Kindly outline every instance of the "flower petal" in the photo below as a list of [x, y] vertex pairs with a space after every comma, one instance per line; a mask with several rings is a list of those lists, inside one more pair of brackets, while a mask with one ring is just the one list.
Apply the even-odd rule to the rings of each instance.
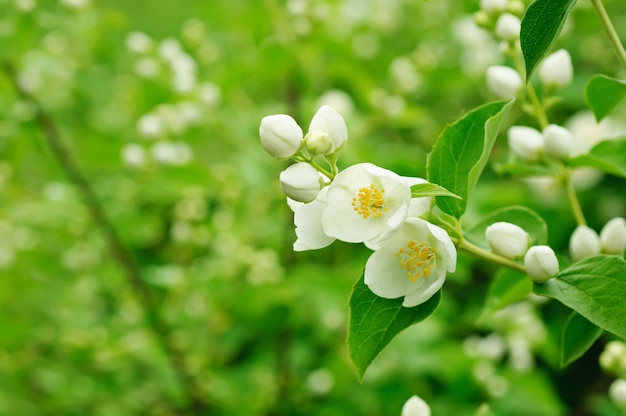
[[341, 148], [348, 138], [348, 131], [344, 120], [340, 114], [330, 106], [325, 105], [320, 107], [312, 119], [309, 128], [309, 132], [318, 131], [324, 132], [328, 135], [332, 142], [332, 147], [331, 152], [334, 152]]

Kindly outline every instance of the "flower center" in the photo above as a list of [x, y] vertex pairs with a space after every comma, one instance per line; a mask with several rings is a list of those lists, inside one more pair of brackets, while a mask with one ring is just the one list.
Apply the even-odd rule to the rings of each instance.
[[410, 282], [414, 282], [421, 277], [425, 278], [429, 276], [435, 266], [436, 258], [436, 250], [425, 242], [416, 243], [414, 240], [410, 240], [408, 243], [406, 248], [401, 248], [396, 254], [400, 261], [401, 268], [407, 272], [407, 277]]
[[384, 189], [380, 189], [372, 184], [368, 187], [364, 187], [359, 189], [357, 196], [352, 199], [352, 204], [354, 211], [365, 219], [370, 217], [374, 218], [378, 218], [382, 216], [384, 212], [389, 211], [385, 206]]

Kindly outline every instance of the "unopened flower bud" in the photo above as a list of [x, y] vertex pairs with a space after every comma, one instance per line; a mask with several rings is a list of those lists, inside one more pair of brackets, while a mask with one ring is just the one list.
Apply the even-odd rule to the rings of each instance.
[[473, 16], [474, 21], [477, 26], [486, 29], [491, 30], [493, 26], [493, 19], [491, 15], [485, 11], [484, 10], [480, 10], [476, 12], [475, 12]]
[[607, 372], [618, 375], [626, 371], [626, 344], [621, 341], [610, 341], [605, 345], [604, 349], [600, 355], [599, 360], [600, 366]]
[[531, 246], [524, 257], [524, 264], [527, 274], [532, 280], [538, 283], [542, 283], [555, 276], [559, 270], [559, 265], [558, 260], [553, 250], [548, 246]]
[[290, 166], [280, 173], [280, 185], [282, 189], [288, 197], [296, 201], [306, 203], [314, 200], [323, 186], [323, 178], [317, 170], [307, 163], [299, 162]]
[[624, 218], [616, 217], [607, 222], [601, 231], [600, 235], [601, 249], [603, 253], [612, 254], [623, 255], [626, 248], [626, 222]]
[[569, 246], [571, 258], [576, 262], [586, 258], [594, 256], [600, 253], [601, 249], [600, 239], [597, 233], [592, 229], [584, 225], [579, 225], [573, 233], [570, 239]]
[[546, 57], [538, 69], [539, 77], [546, 86], [550, 86], [558, 88], [563, 88], [571, 84], [573, 77], [573, 69], [571, 57], [568, 51], [564, 49], [561, 49]]
[[294, 155], [300, 147], [303, 137], [303, 133], [301, 129], [293, 118], [287, 115], [281, 114], [267, 116], [262, 119], [259, 131], [261, 142], [264, 148], [273, 156], [280, 159], [285, 159]]
[[306, 147], [310, 154], [315, 156], [320, 155], [324, 155], [330, 152], [332, 148], [333, 144], [328, 135], [324, 132], [318, 130], [309, 133], [305, 136], [304, 141]]
[[348, 139], [348, 132], [347, 127], [343, 118], [338, 112], [328, 105], [322, 105], [315, 114], [311, 122], [308, 130], [309, 134], [316, 134], [316, 132], [320, 132], [326, 134], [331, 143], [331, 149], [325, 154], [334, 153], [340, 150]]
[[545, 151], [549, 156], [561, 159], [569, 156], [571, 147], [574, 140], [574, 138], [571, 132], [565, 128], [554, 124], [549, 124], [543, 131]]
[[507, 4], [507, 0], [480, 0], [480, 8], [488, 13], [499, 13], [505, 10]]
[[515, 97], [521, 88], [523, 83], [521, 77], [514, 69], [504, 66], [490, 66], [486, 72], [486, 78], [487, 84], [491, 92], [495, 94], [499, 98], [511, 98]]
[[529, 235], [524, 229], [514, 224], [506, 222], [496, 222], [487, 227], [485, 233], [486, 239], [492, 251], [495, 253], [510, 259], [522, 258], [528, 249], [529, 241]]
[[524, 2], [520, 0], [509, 0], [507, 4], [507, 11], [512, 14], [517, 15], [522, 15], [526, 9], [526, 6]]
[[508, 145], [516, 156], [523, 160], [530, 161], [537, 161], [543, 151], [544, 145], [544, 140], [542, 134], [534, 128], [523, 126], [513, 126], [508, 131]]
[[503, 40], [510, 42], [519, 39], [520, 33], [521, 23], [519, 18], [509, 13], [503, 13], [498, 19], [496, 23], [495, 32], [498, 37]]
[[405, 402], [401, 412], [401, 416], [430, 416], [431, 412], [430, 408], [427, 403], [418, 396], [415, 395]]
[[626, 408], [626, 380], [618, 379], [613, 382], [609, 388], [609, 397], [621, 408]]

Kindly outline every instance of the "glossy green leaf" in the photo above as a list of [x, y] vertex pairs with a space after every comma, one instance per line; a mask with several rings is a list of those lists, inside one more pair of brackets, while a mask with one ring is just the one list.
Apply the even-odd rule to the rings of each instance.
[[561, 31], [570, 10], [576, 2], [576, 0], [535, 0], [527, 9], [521, 21], [520, 40], [522, 52], [524, 57], [527, 83], [536, 68], [547, 53]]
[[485, 231], [488, 226], [496, 222], [508, 222], [519, 226], [525, 230], [530, 236], [530, 245], [543, 245], [547, 243], [547, 226], [543, 218], [532, 210], [523, 206], [511, 206], [496, 211], [484, 218], [479, 222], [471, 227], [467, 228], [464, 234], [465, 238], [477, 245], [487, 249], [489, 248], [485, 236]]
[[543, 284], [534, 284], [534, 290], [536, 294], [554, 298], [575, 311], [594, 324], [601, 328], [626, 339], [626, 286], [626, 260], [617, 256], [601, 255], [588, 258], [576, 263], [559, 273], [556, 278], [550, 280]]
[[626, 139], [610, 140], [603, 141], [594, 146], [589, 153], [574, 158], [569, 161], [570, 166], [575, 167], [591, 167], [597, 169], [606, 173], [626, 178]]
[[444, 129], [427, 158], [427, 170], [429, 182], [437, 184], [462, 198], [461, 199], [443, 198], [437, 198], [436, 203], [442, 211], [459, 219], [465, 210], [469, 193], [479, 178], [487, 162], [501, 125], [506, 117], [513, 101], [508, 100], [486, 104], [471, 111], [455, 122]]
[[560, 341], [561, 357], [560, 361], [561, 367], [565, 367], [579, 358], [587, 351], [602, 334], [603, 330], [586, 319], [577, 312], [572, 312], [568, 318], [563, 328]]
[[585, 98], [597, 121], [599, 121], [609, 114], [626, 95], [626, 82], [603, 75], [596, 75], [587, 82], [585, 90]]
[[391, 341], [396, 335], [406, 328], [424, 319], [432, 314], [440, 303], [441, 291], [437, 292], [433, 297], [426, 302], [415, 307], [407, 308], [402, 306], [403, 299], [385, 299], [374, 295], [364, 282], [364, 278], [362, 275], [355, 285], [349, 301], [350, 312], [349, 325], [347, 340], [350, 356], [357, 369], [360, 378], [362, 378], [367, 368], [379, 354]]
[[411, 193], [413, 198], [421, 197], [436, 196], [445, 196], [459, 199], [462, 198], [442, 187], [435, 184], [429, 183], [425, 183], [423, 184], [418, 184], [411, 186]]
[[524, 274], [510, 269], [502, 268], [496, 275], [490, 284], [481, 316], [478, 321], [483, 320], [495, 312], [511, 304], [524, 299], [532, 292], [532, 281]]

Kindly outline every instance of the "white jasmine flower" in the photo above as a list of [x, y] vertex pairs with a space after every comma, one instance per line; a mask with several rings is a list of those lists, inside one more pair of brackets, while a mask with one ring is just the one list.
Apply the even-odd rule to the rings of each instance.
[[300, 147], [303, 136], [302, 130], [291, 116], [283, 114], [277, 114], [264, 117], [261, 122], [259, 133], [262, 145], [267, 150], [269, 154], [277, 158], [282, 159], [288, 158], [294, 155]]
[[401, 412], [401, 416], [430, 416], [431, 412], [430, 408], [426, 402], [418, 396], [414, 395], [404, 404]]
[[607, 222], [601, 231], [600, 238], [602, 252], [609, 254], [623, 255], [626, 248], [626, 221], [620, 217], [616, 217]]
[[[310, 124], [307, 136], [312, 135], [320, 136], [320, 133], [329, 139], [331, 144], [329, 153], [331, 154], [336, 152], [341, 149], [348, 138], [348, 133], [346, 125], [341, 115], [330, 106], [324, 105], [315, 114]], [[307, 139], [305, 136], [305, 142]]]
[[533, 128], [524, 126], [512, 126], [508, 131], [508, 144], [514, 154], [521, 159], [527, 161], [537, 161], [544, 149], [544, 140], [542, 134], [537, 130]]
[[559, 265], [558, 260], [553, 250], [548, 246], [531, 246], [524, 257], [524, 266], [529, 277], [534, 281], [540, 283], [544, 282], [553, 277], [559, 272]]
[[594, 230], [584, 225], [579, 225], [572, 234], [569, 244], [570, 254], [572, 258], [575, 262], [590, 257], [600, 254], [601, 246], [599, 235]]
[[574, 137], [570, 131], [563, 127], [553, 124], [549, 124], [543, 131], [544, 143], [546, 154], [559, 159], [569, 156], [572, 145], [574, 141]]
[[126, 144], [122, 149], [122, 159], [128, 166], [133, 167], [140, 167], [145, 165], [146, 161], [146, 153], [143, 147], [137, 144]]
[[391, 299], [404, 297], [403, 306], [410, 307], [420, 305], [432, 297], [442, 287], [447, 273], [456, 271], [456, 250], [447, 233], [439, 227], [417, 218], [408, 218], [397, 232], [382, 244], [381, 248], [373, 253], [367, 261], [365, 269], [365, 282], [373, 293], [381, 297]]
[[538, 71], [539, 77], [544, 84], [544, 85], [559, 88], [563, 88], [571, 84], [573, 77], [573, 67], [571, 57], [568, 51], [564, 49], [561, 49], [546, 57], [539, 67]]
[[373, 243], [380, 241], [389, 236], [398, 229], [406, 218], [411, 200], [411, 193], [407, 182], [393, 172], [376, 166], [370, 163], [361, 163], [350, 167], [339, 173], [328, 188], [327, 198], [328, 204], [322, 215], [322, 224], [326, 234], [343, 241], [356, 243], [360, 242]]
[[498, 37], [503, 40], [510, 42], [519, 39], [520, 34], [521, 22], [519, 18], [509, 13], [503, 13], [498, 19], [496, 23], [495, 32]]
[[528, 249], [530, 239], [528, 233], [520, 227], [514, 224], [506, 222], [496, 222], [487, 227], [485, 233], [487, 242], [493, 252], [510, 259], [516, 259], [522, 257]]
[[314, 200], [321, 189], [324, 182], [322, 175], [314, 168], [309, 163], [299, 162], [290, 166], [280, 173], [280, 184], [281, 188], [289, 198], [297, 201], [306, 203]]
[[302, 251], [320, 249], [331, 244], [336, 239], [326, 235], [322, 226], [322, 211], [327, 207], [326, 196], [329, 187], [324, 187], [318, 194], [316, 199], [309, 203], [303, 203], [287, 198], [288, 205], [294, 213], [294, 221], [296, 228], [296, 233], [297, 239], [293, 246], [294, 251]]
[[523, 82], [517, 71], [509, 67], [496, 65], [497, 66], [490, 66], [486, 72], [486, 78], [487, 84], [491, 92], [499, 98], [511, 98], [515, 97], [522, 87]]

